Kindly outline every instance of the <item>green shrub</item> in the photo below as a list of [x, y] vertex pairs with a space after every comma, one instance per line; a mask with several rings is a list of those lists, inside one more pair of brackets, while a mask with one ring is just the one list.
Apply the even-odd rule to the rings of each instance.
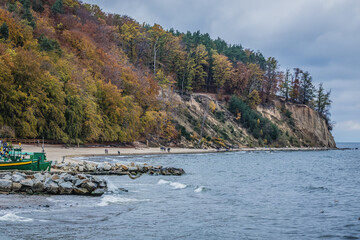
[[241, 112], [241, 117], [237, 121], [241, 123], [256, 139], [260, 138], [264, 140], [266, 139], [268, 144], [278, 139], [280, 132], [277, 126], [269, 120], [265, 118], [258, 112], [250, 108], [246, 103], [236, 96], [232, 96], [229, 107], [229, 111], [236, 116]]

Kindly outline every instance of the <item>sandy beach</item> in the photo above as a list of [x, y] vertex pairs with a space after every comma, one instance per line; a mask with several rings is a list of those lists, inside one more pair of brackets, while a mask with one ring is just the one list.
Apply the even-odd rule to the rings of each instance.
[[[220, 152], [215, 149], [204, 149], [182, 148], [171, 148], [170, 152], [165, 152], [160, 150], [160, 148], [126, 148], [104, 147], [95, 147], [81, 148], [72, 147], [66, 148], [62, 146], [56, 145], [45, 145], [45, 149], [46, 155], [48, 160], [57, 161], [62, 161], [64, 158], [66, 162], [78, 161], [74, 158], [85, 156], [84, 157], [96, 156], [113, 155], [118, 155], [118, 151], [120, 151], [120, 155], [147, 155], [170, 154], [187, 154], [210, 153], [215, 153]], [[326, 150], [330, 150], [327, 148], [239, 148], [229, 151], [305, 151]], [[41, 152], [42, 150], [41, 146], [24, 144], [21, 146], [25, 152]], [[105, 150], [107, 150], [109, 154], [105, 154]], [[221, 152], [225, 152], [225, 150], [219, 150]]]

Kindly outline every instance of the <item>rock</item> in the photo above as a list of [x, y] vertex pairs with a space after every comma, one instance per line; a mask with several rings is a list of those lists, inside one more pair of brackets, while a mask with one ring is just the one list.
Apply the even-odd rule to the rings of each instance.
[[85, 181], [82, 185], [81, 183], [81, 187], [85, 188], [89, 191], [93, 191], [96, 187], [96, 184], [87, 180], [85, 180]]
[[37, 180], [42, 181], [42, 182], [45, 181], [45, 176], [44, 175], [40, 173], [37, 173], [33, 175], [36, 181]]
[[33, 194], [33, 192], [31, 188], [27, 188], [26, 191], [27, 194]]
[[111, 166], [110, 164], [105, 164], [103, 168], [105, 172], [106, 171], [110, 171], [112, 167]]
[[34, 183], [32, 179], [28, 178], [25, 179], [20, 181], [20, 184], [26, 187], [32, 187]]
[[129, 170], [128, 169], [128, 167], [124, 165], [121, 165], [121, 169], [125, 171]]
[[74, 188], [74, 190], [73, 190], [75, 194], [80, 195], [88, 195], [89, 193], [89, 191], [85, 188], [76, 188], [78, 187]]
[[80, 165], [78, 167], [78, 171], [81, 172], [85, 171], [84, 170], [84, 166]]
[[104, 169], [104, 165], [105, 167], [104, 163], [101, 163], [96, 166], [98, 167], [96, 167], [98, 171], [103, 171]]
[[16, 191], [15, 192], [20, 190], [22, 186], [19, 182], [13, 182], [12, 185], [12, 191]]
[[55, 175], [52, 175], [51, 179], [54, 181], [61, 179], [59, 178], [61, 177], [57, 174], [53, 174]]
[[87, 176], [84, 174], [78, 174], [75, 176], [79, 179], [87, 179]]
[[35, 192], [40, 193], [44, 191], [45, 187], [43, 182], [41, 181], [39, 180], [41, 179], [35, 179], [34, 183], [32, 187], [33, 192]]
[[74, 186], [77, 187], [81, 186], [86, 180], [87, 179], [79, 179], [75, 181]]
[[7, 175], [11, 175], [11, 172], [1, 172], [0, 174], [0, 178], [3, 178]]
[[52, 181], [50, 182], [46, 185], [46, 191], [51, 194], [57, 194], [59, 190], [59, 187], [57, 183]]
[[12, 183], [12, 181], [7, 179], [0, 179], [0, 191], [4, 191], [7, 192], [11, 191]]
[[135, 166], [135, 163], [133, 162], [131, 162], [130, 166], [133, 167]]
[[21, 175], [17, 173], [12, 176], [12, 181], [16, 183], [21, 183], [19, 182], [25, 179], [22, 175]]
[[95, 190], [91, 192], [91, 195], [96, 196], [100, 196], [104, 194], [105, 193], [105, 189], [103, 189], [97, 188], [99, 189], [95, 189]]
[[73, 185], [71, 183], [67, 182], [63, 182], [59, 184], [59, 193], [62, 194], [71, 194], [73, 190]]
[[133, 166], [131, 167], [130, 168], [129, 166], [128, 171], [136, 171], [134, 172], [138, 171], [138, 168]]
[[107, 182], [105, 180], [101, 180], [98, 184], [99, 187], [102, 188], [108, 187], [107, 186]]
[[8, 174], [4, 176], [3, 179], [7, 180], [11, 180], [12, 179], [12, 175]]

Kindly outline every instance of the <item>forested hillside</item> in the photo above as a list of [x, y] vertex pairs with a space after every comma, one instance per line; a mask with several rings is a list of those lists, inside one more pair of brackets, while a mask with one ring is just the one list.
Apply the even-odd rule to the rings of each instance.
[[[60, 140], [65, 143], [100, 142], [106, 141], [133, 142], [141, 139], [158, 138], [166, 142], [181, 138], [181, 129], [175, 120], [177, 111], [168, 93], [174, 91], [183, 96], [196, 92], [215, 93], [218, 100], [229, 102], [230, 110], [238, 120], [239, 124], [246, 126], [253, 135], [261, 141], [272, 142], [276, 141], [281, 133], [270, 122], [260, 119], [260, 115], [254, 110], [258, 104], [271, 104], [272, 99], [278, 94], [288, 101], [305, 104], [318, 111], [327, 121], [329, 127], [330, 92], [326, 92], [321, 84], [317, 90], [314, 86], [309, 72], [296, 68], [285, 72], [280, 71], [278, 61], [272, 57], [265, 58], [261, 53], [246, 49], [239, 45], [232, 45], [219, 38], [214, 40], [209, 35], [198, 32], [192, 33], [181, 33], [172, 29], [166, 31], [159, 25], [140, 24], [126, 15], [106, 14], [96, 5], [91, 5], [74, 0], [0, 0], [0, 137], [41, 138]], [[230, 103], [230, 95], [236, 95], [238, 100], [233, 97]], [[204, 137], [199, 134], [193, 139]]]

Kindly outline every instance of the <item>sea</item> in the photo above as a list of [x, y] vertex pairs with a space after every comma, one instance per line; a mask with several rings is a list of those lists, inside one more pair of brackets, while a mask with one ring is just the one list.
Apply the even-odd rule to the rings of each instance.
[[38, 196], [10, 195], [0, 195], [0, 239], [135, 239], [360, 239], [360, 149], [360, 143], [338, 143], [338, 147], [351, 149], [343, 150], [315, 151], [246, 151], [205, 154], [159, 155], [105, 157], [90, 158], [86, 160], [98, 162], [145, 163], [155, 166], [159, 165], [183, 168], [187, 174], [180, 176], [158, 176], [144, 175], [134, 181], [127, 176], [105, 176], [109, 185], [109, 192], [100, 197], [36, 195]]

